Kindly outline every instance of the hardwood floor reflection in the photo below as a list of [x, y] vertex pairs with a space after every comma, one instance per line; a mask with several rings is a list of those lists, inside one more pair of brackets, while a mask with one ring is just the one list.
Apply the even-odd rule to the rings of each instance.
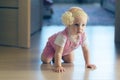
[[96, 70], [92, 70], [88, 69], [85, 68], [84, 61], [81, 49], [79, 46], [79, 48], [75, 50], [75, 59], [73, 64], [63, 64], [66, 70], [64, 73], [56, 73], [52, 71], [53, 66], [51, 65], [53, 64], [42, 64], [40, 57], [42, 51], [45, 46], [48, 37], [56, 32], [63, 30], [65, 28], [62, 26], [44, 26], [42, 29], [42, 31], [37, 33], [31, 37], [31, 47], [30, 49], [26, 49], [10, 47], [0, 46], [0, 80], [119, 80], [120, 78], [120, 46], [118, 43], [115, 47], [114, 40], [114, 27], [112, 26], [106, 26], [108, 27], [100, 26], [88, 26], [86, 29], [88, 37], [89, 42], [89, 46], [91, 54], [90, 56], [91, 58], [91, 62], [95, 64], [96, 64], [97, 68]]

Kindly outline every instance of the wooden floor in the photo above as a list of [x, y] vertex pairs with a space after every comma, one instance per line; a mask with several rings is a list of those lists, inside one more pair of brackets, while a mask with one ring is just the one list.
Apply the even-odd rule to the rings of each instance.
[[62, 26], [46, 26], [44, 27], [43, 27], [42, 31], [35, 34], [31, 37], [31, 47], [30, 49], [26, 49], [11, 47], [0, 46], [0, 80], [120, 80], [120, 46], [116, 47], [114, 43], [114, 26], [106, 26], [108, 27], [102, 26], [88, 26], [86, 30], [88, 35], [89, 45], [90, 50], [91, 54], [91, 62], [95, 64], [96, 64], [97, 68], [96, 70], [90, 70], [85, 68], [84, 61], [82, 53], [81, 48], [75, 50], [75, 59], [73, 64], [63, 64], [66, 70], [64, 73], [56, 73], [52, 71], [52, 65], [48, 64], [42, 64], [40, 57], [42, 51], [44, 47], [48, 37], [54, 33], [60, 31], [64, 29], [64, 27]]

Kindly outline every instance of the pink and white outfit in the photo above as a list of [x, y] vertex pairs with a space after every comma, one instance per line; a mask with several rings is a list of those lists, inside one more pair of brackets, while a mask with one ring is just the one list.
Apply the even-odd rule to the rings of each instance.
[[56, 48], [55, 50], [55, 46], [57, 45], [63, 47], [64, 47], [64, 49], [62, 55], [63, 56], [67, 55], [72, 51], [77, 48], [81, 45], [82, 46], [84, 46], [86, 42], [86, 37], [85, 32], [79, 35], [79, 37], [77, 41], [75, 42], [71, 39], [68, 32], [68, 28], [65, 28], [64, 30], [55, 34], [50, 37], [49, 38], [47, 43], [43, 51], [43, 56], [52, 60], [54, 56]]

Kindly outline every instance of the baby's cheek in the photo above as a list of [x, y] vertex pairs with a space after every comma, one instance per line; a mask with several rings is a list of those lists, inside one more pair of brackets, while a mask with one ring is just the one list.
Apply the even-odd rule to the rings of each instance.
[[77, 29], [75, 28], [71, 30], [74, 32], [72, 33], [76, 33], [77, 31]]
[[85, 29], [85, 28], [83, 28], [82, 30], [84, 33]]

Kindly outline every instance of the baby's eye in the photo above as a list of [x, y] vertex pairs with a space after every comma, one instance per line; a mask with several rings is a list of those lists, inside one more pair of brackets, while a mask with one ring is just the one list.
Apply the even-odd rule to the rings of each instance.
[[82, 24], [82, 26], [85, 26], [85, 24]]
[[77, 27], [79, 27], [79, 24], [73, 24]]

